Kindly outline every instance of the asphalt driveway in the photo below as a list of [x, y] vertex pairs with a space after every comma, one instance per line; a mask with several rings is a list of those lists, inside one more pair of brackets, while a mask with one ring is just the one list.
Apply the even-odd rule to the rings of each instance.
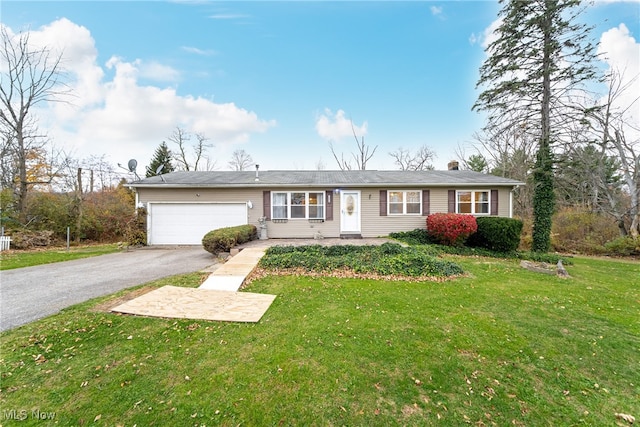
[[216, 262], [212, 255], [199, 246], [186, 246], [184, 247], [154, 247], [137, 249], [77, 260], [4, 271], [0, 272], [0, 331], [8, 330], [56, 313], [69, 306], [167, 276], [203, 270]]

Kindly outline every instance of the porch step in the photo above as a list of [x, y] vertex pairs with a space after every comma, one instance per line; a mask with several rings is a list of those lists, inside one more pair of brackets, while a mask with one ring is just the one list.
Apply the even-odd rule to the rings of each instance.
[[343, 239], [361, 239], [363, 238], [361, 234], [340, 234], [340, 238]]

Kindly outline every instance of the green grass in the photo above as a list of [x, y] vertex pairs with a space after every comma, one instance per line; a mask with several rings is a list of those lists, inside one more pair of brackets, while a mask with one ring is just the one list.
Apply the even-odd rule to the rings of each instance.
[[[427, 425], [616, 426], [615, 412], [640, 417], [640, 263], [575, 257], [568, 280], [519, 269], [517, 260], [450, 256], [471, 276], [443, 282], [390, 282], [379, 280], [269, 276], [254, 281], [246, 291], [277, 294], [277, 298], [258, 324], [250, 324], [143, 318], [96, 311], [96, 306], [108, 305], [109, 298], [97, 299], [68, 309], [59, 314], [0, 335], [2, 346], [0, 357], [1, 380], [0, 405], [3, 426], [44, 425], [32, 416], [32, 409], [54, 414], [58, 425], [150, 426], [375, 425], [423, 426]], [[192, 274], [163, 279], [151, 285], [198, 286], [203, 276]], [[6, 419], [11, 410], [26, 410], [27, 419], [19, 422]]]
[[6, 270], [25, 267], [58, 262], [107, 254], [119, 251], [122, 248], [117, 244], [104, 244], [102, 245], [97, 245], [73, 247], [68, 251], [64, 248], [60, 248], [43, 250], [11, 251], [10, 253], [2, 252], [0, 255], [0, 270]]

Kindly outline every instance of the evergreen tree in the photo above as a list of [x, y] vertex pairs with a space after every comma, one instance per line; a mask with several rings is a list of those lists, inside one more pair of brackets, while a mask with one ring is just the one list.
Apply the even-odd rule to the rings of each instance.
[[172, 163], [172, 153], [168, 148], [164, 140], [160, 145], [155, 151], [154, 156], [149, 164], [146, 169], [146, 178], [158, 175], [156, 172], [161, 164], [163, 167], [159, 174], [162, 174], [172, 172], [174, 171], [174, 167]]
[[487, 171], [488, 167], [488, 163], [484, 156], [480, 154], [472, 154], [466, 161], [466, 165], [468, 169], [477, 172], [483, 173]]
[[583, 10], [579, 0], [499, 0], [503, 7], [499, 14], [503, 21], [497, 30], [497, 39], [489, 45], [487, 59], [480, 69], [479, 87], [485, 87], [474, 106], [473, 110], [489, 112], [488, 126], [506, 129], [519, 128], [534, 135], [539, 142], [534, 171], [534, 217], [532, 251], [547, 252], [550, 246], [551, 220], [555, 205], [553, 170], [554, 164], [552, 146], [569, 122], [577, 118], [568, 101], [568, 94], [597, 77], [593, 63], [596, 57], [595, 47], [589, 40], [589, 28], [576, 20]]

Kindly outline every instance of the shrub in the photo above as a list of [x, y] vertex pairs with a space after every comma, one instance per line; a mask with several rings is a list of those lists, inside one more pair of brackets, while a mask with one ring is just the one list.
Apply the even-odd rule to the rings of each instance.
[[423, 245], [437, 243], [433, 239], [429, 234], [426, 229], [418, 228], [411, 231], [397, 232], [389, 234], [389, 237], [399, 240], [411, 245]]
[[40, 231], [24, 230], [11, 232], [11, 246], [16, 249], [30, 249], [36, 247], [46, 247], [52, 244], [54, 234], [53, 231], [45, 230]]
[[145, 246], [147, 243], [147, 210], [143, 208], [139, 208], [134, 216], [130, 218], [125, 227], [125, 240], [129, 246]]
[[509, 252], [514, 251], [519, 247], [523, 223], [518, 219], [498, 217], [481, 217], [476, 218], [477, 226], [477, 231], [469, 238], [467, 242], [469, 246], [481, 247], [500, 252]]
[[386, 243], [380, 246], [366, 245], [361, 246], [349, 245], [339, 245], [326, 247], [317, 245], [301, 246], [272, 247], [267, 250], [264, 257], [259, 262], [260, 267], [270, 269], [302, 269], [307, 271], [324, 272], [330, 272], [341, 269], [346, 269], [358, 274], [376, 274], [388, 276], [403, 276], [420, 277], [433, 276], [444, 277], [464, 273], [460, 266], [452, 262], [438, 259], [430, 254], [424, 247], [406, 247], [393, 243]]
[[427, 230], [430, 236], [437, 240], [440, 243], [453, 246], [459, 246], [463, 245], [468, 237], [477, 231], [477, 225], [475, 217], [466, 214], [444, 213], [431, 214], [427, 218]]
[[236, 245], [248, 242], [257, 238], [257, 229], [255, 225], [247, 225], [222, 228], [210, 231], [203, 237], [202, 242], [204, 249], [213, 254], [216, 255], [222, 252], [227, 252]]
[[640, 255], [640, 239], [635, 239], [630, 236], [624, 236], [607, 243], [604, 246], [607, 254], [614, 256], [627, 256]]
[[619, 230], [614, 220], [610, 217], [599, 213], [577, 208], [564, 208], [554, 216], [552, 228], [552, 246], [554, 250], [562, 252], [568, 252], [588, 254], [601, 254], [606, 252], [605, 244], [619, 237]]

